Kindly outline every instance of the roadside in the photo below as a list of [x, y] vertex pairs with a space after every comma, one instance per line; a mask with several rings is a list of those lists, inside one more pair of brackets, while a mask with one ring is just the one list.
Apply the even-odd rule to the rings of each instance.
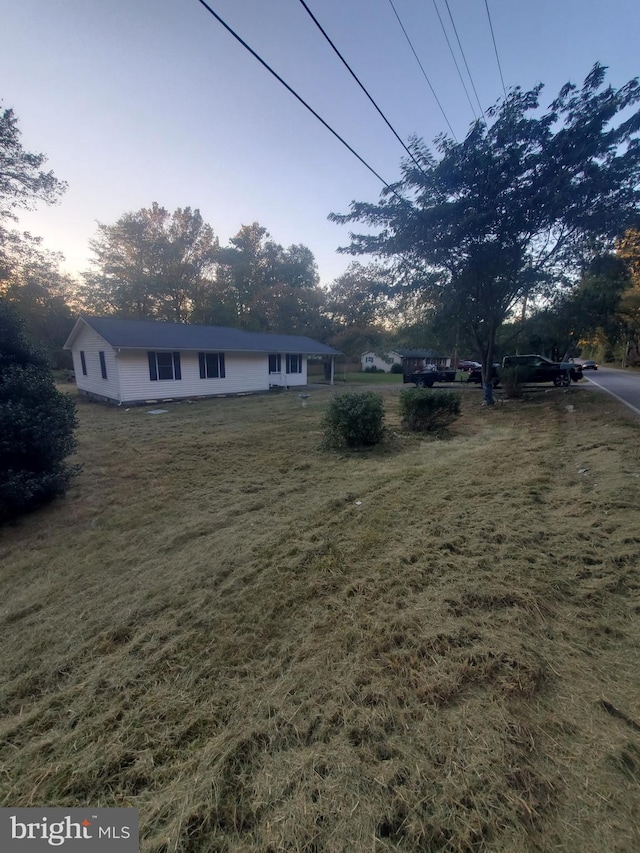
[[590, 371], [584, 374], [584, 378], [593, 386], [610, 395], [636, 414], [640, 416], [640, 371], [608, 367], [599, 367], [598, 371]]

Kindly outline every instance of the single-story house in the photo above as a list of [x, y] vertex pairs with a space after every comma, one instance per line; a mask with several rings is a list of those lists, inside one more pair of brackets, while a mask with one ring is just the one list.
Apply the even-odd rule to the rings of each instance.
[[412, 372], [424, 369], [426, 365], [433, 365], [439, 370], [443, 370], [451, 367], [451, 358], [437, 353], [429, 349], [403, 349], [400, 353], [402, 360], [404, 372], [412, 373]]
[[88, 395], [120, 403], [132, 403], [264, 391], [276, 386], [287, 387], [307, 385], [307, 360], [310, 355], [330, 357], [332, 379], [334, 358], [341, 353], [330, 347], [304, 336], [249, 332], [234, 328], [80, 316], [63, 348], [72, 352], [77, 388]]
[[373, 351], [367, 351], [361, 355], [360, 359], [361, 363], [361, 369], [365, 370], [372, 367], [389, 372], [393, 364], [401, 364], [401, 356], [398, 352], [390, 351], [384, 358]]
[[379, 370], [390, 371], [392, 364], [402, 364], [404, 359], [412, 371], [421, 369], [427, 364], [433, 364], [439, 369], [450, 368], [452, 358], [435, 353], [429, 349], [404, 349], [389, 352], [382, 358], [372, 351], [367, 351], [361, 355], [361, 370], [375, 366]]

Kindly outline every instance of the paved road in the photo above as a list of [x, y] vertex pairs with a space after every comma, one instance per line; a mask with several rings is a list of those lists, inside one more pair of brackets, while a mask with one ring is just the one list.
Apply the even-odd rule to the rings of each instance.
[[611, 394], [630, 408], [640, 415], [640, 372], [608, 368], [600, 368], [596, 371], [584, 371], [585, 378], [605, 391]]

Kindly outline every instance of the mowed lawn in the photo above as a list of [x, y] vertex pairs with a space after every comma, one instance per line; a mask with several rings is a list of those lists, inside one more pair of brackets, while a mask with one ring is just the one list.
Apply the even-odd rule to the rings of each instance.
[[391, 436], [386, 447], [347, 455], [321, 451], [320, 419], [333, 390], [314, 390], [304, 409], [295, 392], [165, 405], [166, 415], [80, 403], [79, 460], [84, 465], [67, 498], [0, 531], [1, 641], [0, 806], [131, 806], [140, 809], [142, 853], [405, 851], [577, 851], [591, 853], [640, 850], [640, 424], [614, 401], [591, 389], [532, 391], [526, 400], [482, 410], [478, 388], [459, 387], [464, 412], [446, 440], [403, 434], [397, 419], [398, 386], [383, 387]]

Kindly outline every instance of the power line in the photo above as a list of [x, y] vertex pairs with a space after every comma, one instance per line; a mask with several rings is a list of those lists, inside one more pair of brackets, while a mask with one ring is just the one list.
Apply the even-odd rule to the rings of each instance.
[[419, 170], [424, 173], [420, 164], [386, 117], [373, 98], [362, 83], [314, 15], [304, 0], [299, 1], [329, 44], [377, 111]]
[[457, 61], [439, 10], [436, 0], [433, 0], [433, 4], [436, 12], [445, 38], [451, 55], [470, 107], [475, 119], [477, 119], [477, 114], [474, 106], [472, 102], [465, 82]]
[[388, 189], [404, 202], [409, 203], [399, 195], [390, 184], [383, 179], [342, 137], [272, 68], [211, 8], [205, 0], [197, 0], [203, 7], [268, 71], [319, 121]]
[[499, 56], [496, 42], [493, 28], [492, 21], [489, 9], [488, 0], [485, 0], [485, 5], [490, 28], [497, 63], [505, 99], [507, 98], [507, 94], [504, 80]]
[[458, 141], [441, 103], [437, 96], [435, 91], [418, 56], [400, 17], [392, 0], [388, 0], [391, 6], [401, 28], [410, 47], [417, 62], [438, 106], [453, 137], [456, 142]]
[[445, 0], [445, 4], [452, 24], [459, 48], [462, 55], [469, 78], [481, 113], [484, 119], [484, 114], [473, 79], [466, 58], [457, 30], [449, 5], [448, 0]]

